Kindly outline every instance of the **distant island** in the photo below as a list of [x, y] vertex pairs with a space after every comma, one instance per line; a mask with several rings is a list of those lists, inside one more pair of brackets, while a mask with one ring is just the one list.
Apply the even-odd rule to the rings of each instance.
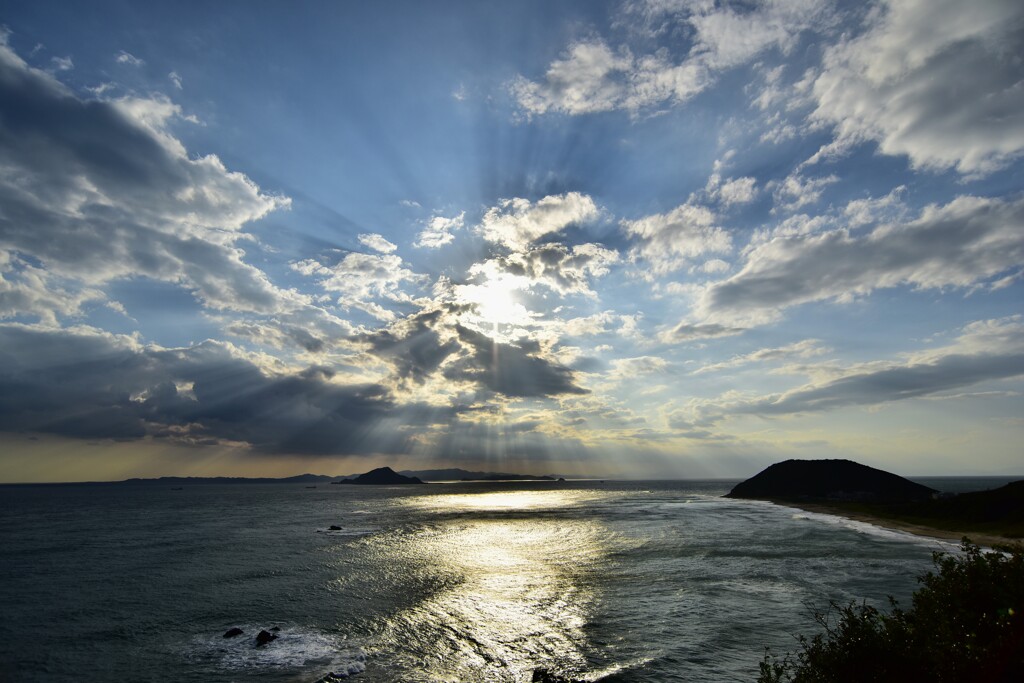
[[353, 485], [373, 485], [377, 486], [408, 485], [424, 484], [424, 482], [418, 478], [405, 476], [394, 471], [389, 467], [381, 467], [360, 475], [354, 478], [331, 482], [332, 484]]
[[766, 500], [812, 511], [839, 515], [919, 534], [958, 540], [966, 535], [976, 542], [997, 545], [1024, 538], [1024, 479], [993, 490], [972, 492], [957, 495], [939, 492], [894, 474], [847, 460], [788, 460], [771, 466], [753, 477], [735, 486], [725, 497]]

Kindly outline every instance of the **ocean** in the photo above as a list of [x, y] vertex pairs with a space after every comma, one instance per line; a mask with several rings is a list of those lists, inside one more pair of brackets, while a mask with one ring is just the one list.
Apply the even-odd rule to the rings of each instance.
[[[528, 681], [537, 667], [588, 681], [754, 681], [766, 644], [778, 652], [797, 649], [796, 635], [816, 633], [813, 611], [853, 600], [886, 606], [888, 595], [907, 603], [920, 573], [930, 569], [932, 551], [956, 551], [955, 545], [834, 517], [759, 502], [722, 499], [735, 481], [454, 483], [401, 487], [257, 484], [164, 486], [158, 485], [0, 486], [0, 681], [316, 681], [330, 672], [357, 682]], [[991, 488], [1005, 480], [918, 480], [945, 489]], [[278, 640], [255, 648], [255, 634], [275, 627]], [[245, 632], [234, 639], [222, 635], [233, 626]]]

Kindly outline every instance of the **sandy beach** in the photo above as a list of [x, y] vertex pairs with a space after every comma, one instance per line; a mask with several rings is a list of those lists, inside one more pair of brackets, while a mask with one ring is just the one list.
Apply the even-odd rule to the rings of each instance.
[[819, 503], [810, 503], [775, 500], [770, 500], [774, 504], [816, 513], [832, 515], [875, 525], [884, 528], [942, 540], [958, 542], [965, 536], [977, 545], [989, 547], [1000, 545], [1020, 544], [1023, 540], [983, 533], [942, 529], [878, 516], [837, 506]]

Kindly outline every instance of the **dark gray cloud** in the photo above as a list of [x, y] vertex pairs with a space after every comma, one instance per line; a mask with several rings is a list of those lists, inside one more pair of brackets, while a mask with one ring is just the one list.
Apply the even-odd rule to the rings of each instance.
[[473, 309], [469, 304], [446, 303], [418, 312], [384, 329], [360, 335], [353, 339], [366, 345], [371, 355], [389, 362], [400, 383], [410, 381], [421, 384], [438, 373], [449, 380], [471, 382], [479, 390], [517, 397], [545, 397], [566, 394], [580, 394], [588, 392], [576, 385], [574, 371], [546, 357], [539, 343], [531, 340], [520, 340], [514, 343], [501, 342], [458, 322], [458, 315]]
[[1024, 376], [1024, 328], [1017, 318], [974, 323], [966, 327], [963, 333], [952, 345], [911, 356], [900, 362], [873, 363], [847, 369], [841, 377], [827, 381], [809, 384], [785, 393], [738, 400], [726, 400], [704, 406], [692, 422], [685, 415], [677, 414], [675, 426], [688, 428], [707, 427], [729, 415], [775, 416], [819, 412], [853, 406], [870, 406], [910, 399], [940, 396], [945, 393], [991, 381], [1011, 379]]
[[453, 412], [415, 404], [397, 406], [385, 388], [377, 384], [343, 385], [332, 382], [332, 370], [314, 366], [297, 375], [274, 376], [228, 345], [209, 341], [189, 348], [167, 349], [140, 346], [130, 338], [83, 330], [58, 331], [19, 325], [3, 325], [0, 334], [0, 430], [47, 433], [80, 438], [136, 439], [149, 436], [189, 444], [236, 442], [249, 445], [256, 451], [285, 454], [358, 454], [406, 452], [409, 426], [424, 426], [451, 418]]
[[871, 405], [913, 398], [918, 398], [973, 385], [986, 381], [1010, 378], [1024, 374], [1024, 352], [1007, 354], [974, 356], [958, 354], [949, 356], [934, 364], [919, 364], [851, 375], [822, 385], [799, 389], [780, 396], [733, 408], [730, 412], [769, 415], [815, 412], [856, 405]]
[[672, 329], [667, 336], [669, 340], [680, 341], [684, 341], [697, 339], [730, 336], [736, 335], [742, 333], [747, 328], [727, 326], [715, 323], [710, 323], [694, 324], [683, 322]]
[[575, 384], [574, 373], [569, 369], [541, 356], [539, 344], [525, 340], [517, 344], [499, 343], [483, 334], [456, 324], [459, 340], [469, 349], [469, 354], [445, 368], [444, 373], [447, 378], [473, 382], [503, 395], [515, 397], [540, 397], [567, 394], [584, 394], [589, 392]]
[[611, 265], [619, 261], [618, 252], [593, 244], [581, 244], [570, 247], [559, 243], [546, 243], [503, 256], [493, 258], [474, 267], [473, 272], [487, 273], [502, 272], [527, 278], [533, 283], [543, 285], [560, 294], [570, 294], [595, 295], [590, 286], [590, 279], [607, 274]]
[[[0, 250], [27, 255], [52, 274], [94, 286], [118, 278], [142, 276], [185, 285], [209, 307], [267, 314], [296, 309], [302, 304], [299, 295], [276, 288], [262, 272], [243, 261], [244, 252], [238, 245], [242, 226], [287, 202], [264, 194], [242, 174], [229, 172], [215, 156], [191, 158], [178, 141], [165, 130], [169, 121], [182, 116], [178, 106], [160, 97], [106, 101], [81, 99], [48, 74], [29, 67], [0, 39], [0, 164], [6, 169], [0, 180]], [[21, 312], [46, 316], [43, 310], [29, 310]]]
[[435, 329], [451, 310], [439, 308], [417, 313], [403, 320], [401, 324], [362, 335], [355, 339], [368, 345], [373, 356], [389, 361], [400, 381], [411, 380], [420, 384], [436, 371], [443, 361], [461, 349], [457, 339], [443, 340], [441, 334]]

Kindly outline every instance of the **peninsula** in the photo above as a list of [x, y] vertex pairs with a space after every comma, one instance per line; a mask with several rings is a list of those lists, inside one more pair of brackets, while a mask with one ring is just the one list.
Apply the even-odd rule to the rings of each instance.
[[1000, 488], [956, 495], [939, 492], [894, 474], [846, 460], [788, 460], [771, 466], [757, 475], [735, 486], [725, 497], [765, 500], [814, 512], [837, 515], [915, 534], [953, 540], [968, 536], [975, 542], [990, 545], [1003, 545], [1024, 540], [1024, 480], [1012, 482]]

